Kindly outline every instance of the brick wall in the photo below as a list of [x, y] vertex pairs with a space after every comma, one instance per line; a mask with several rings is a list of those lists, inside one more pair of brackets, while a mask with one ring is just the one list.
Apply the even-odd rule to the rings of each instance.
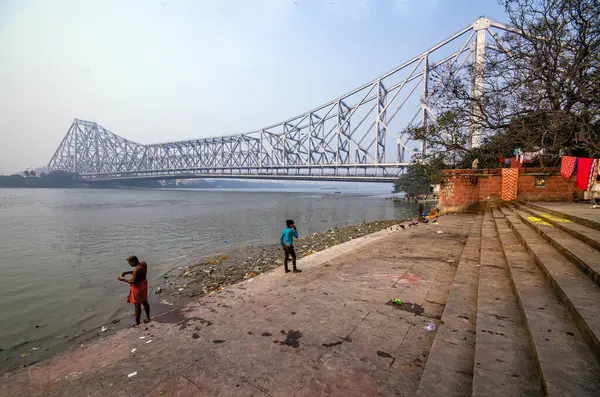
[[[491, 202], [500, 201], [500, 196], [502, 180], [501, 169], [492, 169], [488, 170], [448, 170], [444, 172], [446, 179], [441, 185], [440, 194], [440, 207], [445, 212], [457, 212], [466, 210], [472, 207]], [[574, 187], [574, 179], [568, 180], [562, 177], [559, 169], [553, 169], [521, 168], [518, 183], [518, 198], [522, 200], [537, 201], [569, 201], [574, 199], [574, 193], [581, 192]], [[536, 178], [538, 183], [536, 188]]]

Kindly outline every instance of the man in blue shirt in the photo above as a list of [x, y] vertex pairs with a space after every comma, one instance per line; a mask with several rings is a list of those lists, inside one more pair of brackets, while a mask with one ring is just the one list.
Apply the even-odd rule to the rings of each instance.
[[286, 223], [287, 227], [283, 229], [280, 238], [280, 242], [284, 250], [285, 255], [284, 264], [286, 274], [290, 271], [288, 267], [288, 260], [291, 255], [293, 266], [293, 273], [299, 273], [302, 271], [296, 268], [296, 255], [295, 250], [293, 244], [293, 237], [298, 238], [298, 234], [293, 220], [287, 220]]

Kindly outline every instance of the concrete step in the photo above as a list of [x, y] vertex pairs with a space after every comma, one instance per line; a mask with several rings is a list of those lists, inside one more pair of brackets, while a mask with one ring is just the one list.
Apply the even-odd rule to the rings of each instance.
[[596, 284], [535, 231], [525, 223], [516, 213], [511, 210], [502, 208], [502, 210], [510, 227], [530, 254], [535, 263], [548, 279], [555, 294], [565, 305], [584, 339], [600, 363], [600, 311], [598, 303], [600, 299], [600, 288]]
[[[600, 286], [600, 251], [592, 247], [579, 239], [564, 231], [556, 227], [544, 218], [521, 207], [517, 206], [512, 208], [522, 221], [538, 233], [551, 244], [568, 259], [575, 264], [598, 285]], [[578, 225], [579, 227], [584, 228], [584, 226]]]
[[564, 231], [576, 238], [584, 242], [596, 250], [600, 250], [600, 231], [580, 224], [559, 216], [549, 214], [544, 211], [537, 210], [522, 203], [517, 206], [521, 209], [528, 212], [532, 215], [539, 218]]
[[[585, 218], [577, 215], [555, 210], [550, 208], [546, 208], [543, 206], [530, 202], [522, 202], [520, 203], [529, 207], [546, 213], [558, 217], [563, 218], [595, 230], [600, 231], [600, 222], [589, 217]], [[584, 211], [584, 215], [586, 214]]]
[[[545, 395], [552, 397], [573, 397], [600, 396], [600, 367], [589, 347], [570, 316], [566, 306], [562, 303], [553, 292], [552, 285], [537, 266], [522, 242], [511, 229], [500, 211], [494, 211], [494, 218], [515, 292], [524, 317], [536, 365]], [[554, 250], [543, 241], [531, 241], [532, 246], [539, 247], [544, 243], [548, 251]], [[507, 219], [515, 223], [519, 222], [514, 215], [508, 214]], [[519, 227], [528, 230], [524, 224]], [[536, 238], [540, 238], [533, 233]]]
[[491, 212], [485, 212], [482, 228], [477, 307], [475, 358], [472, 396], [504, 397], [509, 396], [542, 396], [541, 383], [536, 370], [527, 330], [512, 285], [508, 268]]
[[471, 396], [472, 388], [475, 342], [478, 282], [478, 269], [481, 241], [481, 228], [483, 216], [479, 215], [472, 226], [465, 246], [458, 264], [454, 280], [441, 319], [441, 324], [438, 329], [416, 394], [417, 397], [444, 396]]

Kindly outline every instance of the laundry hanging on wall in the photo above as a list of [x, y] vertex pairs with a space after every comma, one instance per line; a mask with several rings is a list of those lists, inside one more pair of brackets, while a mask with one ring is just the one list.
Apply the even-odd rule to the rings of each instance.
[[563, 156], [561, 160], [561, 175], [565, 178], [570, 179], [573, 175], [574, 174], [577, 163], [577, 158], [572, 156]]
[[513, 201], [517, 199], [519, 168], [503, 168], [502, 171], [501, 195], [501, 199], [505, 201]]
[[598, 160], [590, 158], [578, 158], [577, 165], [577, 175], [576, 182], [575, 186], [579, 189], [584, 190], [589, 190], [593, 184], [595, 180], [595, 176], [592, 170], [596, 171], [598, 164]]
[[586, 190], [591, 191], [593, 187], [596, 183], [598, 176], [600, 172], [600, 159], [594, 159], [590, 169], [590, 174], [588, 178], [588, 181]]

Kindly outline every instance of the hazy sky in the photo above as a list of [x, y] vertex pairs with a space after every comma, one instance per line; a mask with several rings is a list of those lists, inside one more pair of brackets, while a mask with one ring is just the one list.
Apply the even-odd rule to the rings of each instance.
[[119, 135], [142, 144], [245, 132], [275, 123], [322, 104], [386, 72], [484, 15], [499, 21], [506, 20], [501, 6], [494, 0], [162, 0], [155, 1], [113, 0], [0, 0], [0, 174], [46, 165], [74, 118], [95, 121]]

